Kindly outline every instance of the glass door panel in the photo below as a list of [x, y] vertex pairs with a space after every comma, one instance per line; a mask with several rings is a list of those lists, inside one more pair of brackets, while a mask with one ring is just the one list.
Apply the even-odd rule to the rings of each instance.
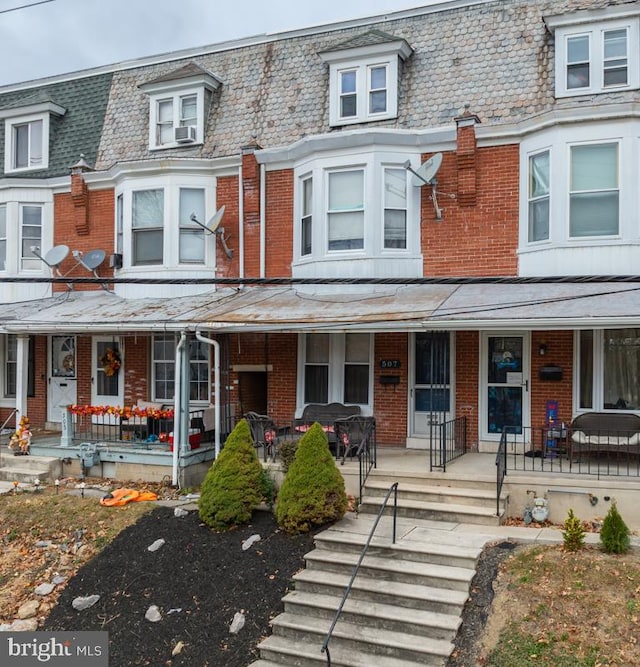
[[500, 435], [504, 427], [508, 427], [515, 433], [522, 434], [525, 391], [528, 384], [525, 373], [524, 344], [524, 338], [520, 335], [511, 335], [507, 336], [488, 336], [486, 348], [486, 430], [489, 435]]

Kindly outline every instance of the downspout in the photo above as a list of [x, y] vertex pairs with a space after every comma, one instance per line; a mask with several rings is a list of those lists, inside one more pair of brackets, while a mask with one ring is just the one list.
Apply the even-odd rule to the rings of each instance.
[[218, 458], [220, 451], [220, 426], [221, 422], [220, 399], [220, 344], [217, 340], [209, 339], [196, 330], [195, 335], [198, 341], [214, 346], [214, 425], [215, 431], [214, 435], [215, 449], [215, 458]]
[[179, 453], [181, 437], [181, 413], [182, 393], [181, 389], [182, 381], [182, 352], [186, 343], [187, 337], [186, 332], [182, 331], [180, 337], [176, 350], [175, 363], [176, 370], [175, 374], [176, 380], [176, 384], [174, 394], [174, 426], [173, 431], [174, 435], [172, 465], [172, 486], [178, 486], [178, 471]]
[[238, 250], [239, 256], [239, 277], [244, 279], [245, 265], [244, 238], [244, 198], [243, 175], [242, 162], [239, 167], [238, 175], [239, 183], [239, 192], [238, 215], [239, 220], [238, 225], [239, 246]]
[[260, 225], [260, 271], [259, 278], [266, 278], [266, 206], [266, 185], [265, 181], [266, 171], [265, 164], [260, 164], [260, 182], [259, 191], [260, 211], [259, 215]]

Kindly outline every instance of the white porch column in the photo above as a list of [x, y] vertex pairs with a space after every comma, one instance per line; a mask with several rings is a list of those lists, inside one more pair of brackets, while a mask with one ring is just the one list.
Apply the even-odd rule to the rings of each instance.
[[27, 415], [28, 372], [29, 335], [24, 334], [20, 334], [16, 336], [17, 343], [16, 358], [16, 408], [18, 413], [16, 423], [23, 416]]

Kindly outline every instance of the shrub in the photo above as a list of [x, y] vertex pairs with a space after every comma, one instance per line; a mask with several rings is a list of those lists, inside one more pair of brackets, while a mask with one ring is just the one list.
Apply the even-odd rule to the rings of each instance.
[[284, 473], [286, 474], [295, 457], [296, 452], [299, 442], [297, 439], [293, 440], [288, 439], [281, 442], [278, 449], [278, 453], [281, 461]]
[[347, 503], [344, 480], [336, 466], [328, 447], [327, 438], [320, 425], [316, 422], [299, 441], [295, 457], [287, 473], [280, 489], [276, 511], [277, 521], [288, 533], [308, 532], [313, 528], [340, 519], [345, 514]]
[[564, 531], [562, 532], [564, 543], [564, 547], [569, 551], [578, 551], [583, 548], [585, 539], [585, 531], [580, 521], [575, 515], [573, 509], [569, 508], [568, 516], [564, 523]]
[[614, 553], [619, 554], [626, 553], [630, 548], [630, 531], [617, 509], [616, 503], [613, 501], [611, 506], [603, 521], [600, 533], [600, 538], [603, 548], [606, 553]]
[[253, 508], [263, 500], [265, 488], [262, 466], [254, 449], [249, 424], [243, 418], [229, 435], [218, 457], [207, 473], [201, 487], [201, 493], [198, 505], [200, 517], [205, 524], [217, 530], [225, 530], [235, 525], [250, 522]]

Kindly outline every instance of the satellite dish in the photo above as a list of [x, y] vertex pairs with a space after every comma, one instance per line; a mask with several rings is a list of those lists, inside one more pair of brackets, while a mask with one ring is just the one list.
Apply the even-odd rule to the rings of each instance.
[[441, 165], [443, 157], [441, 153], [436, 153], [416, 170], [411, 170], [414, 176], [414, 185], [421, 186], [425, 184], [432, 184]]
[[88, 252], [78, 257], [78, 262], [88, 270], [93, 271], [104, 261], [106, 254], [105, 250], [96, 249]]
[[53, 268], [59, 266], [64, 260], [67, 256], [69, 252], [69, 247], [65, 245], [59, 245], [50, 249], [41, 259], [49, 266]]
[[196, 223], [206, 231], [212, 234], [216, 232], [222, 220], [225, 209], [224, 204], [212, 217], [206, 224], [201, 223], [197, 218], [196, 213], [191, 213], [190, 220]]

